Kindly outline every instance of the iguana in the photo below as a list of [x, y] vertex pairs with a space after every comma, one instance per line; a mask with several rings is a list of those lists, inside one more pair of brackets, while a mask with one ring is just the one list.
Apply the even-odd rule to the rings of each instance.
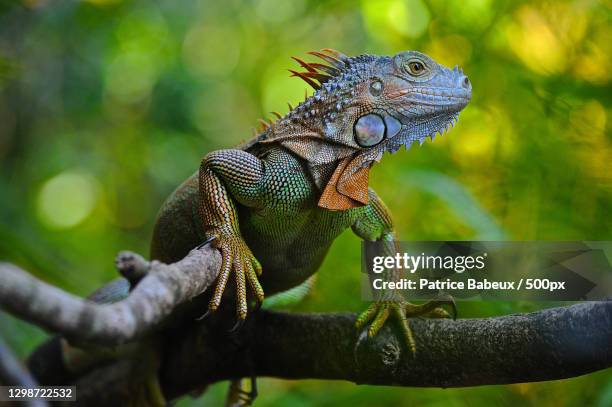
[[[257, 308], [267, 295], [287, 290], [300, 284], [316, 272], [335, 238], [349, 226], [361, 239], [391, 241], [395, 239], [391, 215], [383, 202], [368, 185], [369, 170], [385, 152], [395, 153], [398, 149], [447, 131], [471, 99], [471, 83], [459, 68], [448, 69], [422, 53], [409, 51], [390, 56], [362, 55], [351, 57], [330, 49], [309, 53], [320, 58], [324, 63], [309, 62], [293, 57], [305, 71], [289, 70], [315, 88], [314, 94], [274, 122], [266, 125], [255, 138], [235, 148], [210, 152], [202, 160], [198, 171], [179, 186], [164, 203], [158, 215], [151, 246], [151, 258], [170, 263], [181, 259], [192, 249], [208, 238], [222, 254], [222, 267], [209, 303], [209, 311], [214, 312], [220, 307], [230, 276], [234, 279], [236, 306], [238, 323], [245, 320], [249, 311], [249, 297], [253, 296]], [[421, 305], [409, 304], [396, 295], [374, 303], [356, 319], [358, 329], [369, 323], [368, 334], [374, 336], [391, 314], [398, 319], [410, 350], [416, 349], [407, 318], [415, 316], [449, 316], [439, 307], [446, 301], [436, 301]]]
[[[394, 153], [403, 145], [407, 147], [449, 129], [471, 98], [471, 84], [461, 70], [445, 68], [422, 53], [409, 51], [390, 56], [363, 55], [348, 57], [336, 51], [311, 52], [326, 63], [307, 62], [294, 58], [306, 71], [290, 71], [316, 89], [315, 93], [276, 122], [268, 124], [258, 136], [234, 149], [214, 151], [204, 157], [198, 171], [179, 186], [164, 203], [156, 221], [151, 247], [151, 258], [172, 264], [203, 242], [211, 242], [222, 253], [222, 266], [214, 289], [210, 294], [209, 311], [216, 312], [221, 305], [222, 297], [235, 295], [238, 325], [247, 318], [250, 295], [259, 306], [267, 295], [283, 292], [301, 284], [316, 272], [334, 239], [348, 227], [365, 240], [395, 241], [390, 212], [368, 184], [369, 169], [386, 151]], [[415, 306], [392, 294], [368, 307], [356, 320], [356, 327], [361, 328], [369, 322], [368, 335], [374, 336], [391, 314], [399, 320], [408, 347], [413, 351], [417, 349], [406, 318], [416, 316], [445, 317], [449, 315], [440, 307], [446, 300], [438, 300]], [[135, 404], [166, 405], [157, 380], [157, 338], [153, 337], [131, 350], [133, 378], [130, 388], [137, 392]], [[101, 360], [120, 356], [124, 350], [82, 348], [68, 344], [64, 339], [54, 338], [48, 346], [61, 346], [64, 361], [69, 371], [90, 368]], [[116, 302], [128, 296], [131, 285], [123, 279], [102, 288], [90, 298], [96, 302]], [[228, 405], [250, 404], [239, 379], [230, 386]], [[225, 289], [232, 275], [236, 289]]]

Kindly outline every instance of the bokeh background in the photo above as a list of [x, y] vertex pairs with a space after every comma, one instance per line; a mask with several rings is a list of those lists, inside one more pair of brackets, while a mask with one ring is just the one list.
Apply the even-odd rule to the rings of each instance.
[[[229, 147], [249, 137], [258, 119], [302, 100], [307, 86], [286, 71], [296, 65], [289, 57], [328, 46], [352, 55], [362, 53], [391, 54], [408, 49], [422, 50], [448, 66], [461, 65], [473, 83], [473, 100], [449, 135], [385, 158], [373, 171], [371, 183], [393, 212], [400, 237], [413, 240], [515, 239], [520, 240], [612, 240], [612, 136], [610, 132], [612, 60], [611, 2], [590, 0], [550, 1], [433, 0], [323, 1], [292, 0], [156, 1], [108, 0], [70, 1], [0, 1], [0, 259], [16, 262], [42, 279], [83, 296], [115, 277], [113, 258], [121, 248], [146, 254], [157, 209], [174, 187], [197, 169], [201, 157], [210, 150]], [[302, 381], [260, 380], [259, 406], [350, 406], [612, 405], [612, 373], [608, 371], [563, 381], [446, 390], [385, 388], [312, 380]], [[348, 231], [338, 239], [321, 269], [315, 286], [302, 303], [288, 308], [305, 311], [363, 310], [359, 287], [359, 240]], [[0, 332], [22, 357], [45, 338], [45, 333], [0, 313]], [[461, 303], [462, 316], [486, 316], [533, 310], [543, 304], [517, 303]], [[182, 399], [178, 405], [220, 405], [228, 384], [215, 384], [201, 400]]]

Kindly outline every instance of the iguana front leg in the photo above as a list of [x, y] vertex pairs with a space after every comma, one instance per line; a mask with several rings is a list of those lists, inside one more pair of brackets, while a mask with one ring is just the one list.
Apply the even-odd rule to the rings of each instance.
[[[371, 321], [368, 331], [369, 338], [375, 336], [390, 316], [395, 317], [399, 322], [407, 345], [412, 352], [416, 352], [416, 344], [407, 318], [419, 316], [437, 318], [447, 318], [451, 315], [440, 306], [444, 305], [454, 305], [453, 299], [435, 300], [419, 305], [412, 304], [405, 301], [398, 291], [385, 291], [382, 298], [380, 298], [359, 315], [356, 321], [356, 328], [360, 329]], [[389, 255], [394, 256], [397, 249], [395, 245], [395, 238], [392, 221], [389, 211], [371, 188], [369, 194], [369, 203], [364, 209], [362, 216], [357, 219], [352, 228], [357, 235], [365, 240], [389, 242], [384, 248]], [[398, 280], [402, 277], [398, 270], [392, 270], [389, 279]]]
[[220, 250], [222, 257], [222, 265], [214, 292], [209, 304], [209, 312], [215, 312], [220, 305], [222, 296], [231, 273], [235, 274], [237, 311], [238, 322], [244, 321], [248, 313], [246, 283], [248, 283], [259, 305], [264, 300], [264, 292], [257, 278], [262, 272], [261, 266], [241, 236], [235, 201], [247, 206], [256, 206], [261, 193], [264, 171], [264, 163], [253, 155], [241, 150], [220, 150], [207, 154], [202, 161], [199, 172], [200, 216], [204, 223], [204, 229], [208, 238], [214, 238], [213, 246]]

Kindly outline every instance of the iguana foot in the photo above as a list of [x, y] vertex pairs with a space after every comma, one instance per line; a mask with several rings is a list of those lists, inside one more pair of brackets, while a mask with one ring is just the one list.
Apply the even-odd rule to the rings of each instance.
[[226, 400], [226, 407], [236, 407], [251, 406], [257, 396], [256, 378], [254, 377], [249, 378], [250, 384], [250, 388], [247, 386], [246, 379], [242, 378], [231, 381]]
[[374, 337], [382, 327], [389, 317], [391, 315], [395, 316], [399, 322], [408, 348], [414, 353], [416, 352], [416, 344], [407, 318], [416, 317], [443, 318], [449, 318], [451, 315], [441, 306], [448, 305], [452, 307], [453, 311], [453, 319], [456, 319], [456, 306], [454, 301], [450, 296], [442, 299], [434, 300], [418, 305], [403, 301], [381, 301], [373, 303], [362, 313], [358, 317], [355, 324], [357, 329], [363, 328], [367, 323], [371, 321], [370, 325], [367, 332], [369, 337]]
[[255, 297], [257, 310], [264, 299], [264, 292], [258, 280], [258, 276], [263, 272], [260, 264], [254, 256], [249, 248], [240, 236], [230, 235], [216, 237], [212, 243], [214, 247], [220, 250], [222, 257], [222, 263], [216, 286], [211, 300], [210, 300], [208, 312], [214, 312], [219, 308], [226, 285], [231, 273], [234, 273], [236, 285], [236, 295], [237, 307], [236, 311], [238, 320], [236, 327], [239, 327], [241, 321], [245, 321], [248, 311], [247, 294], [247, 290], [246, 286], [247, 282]]

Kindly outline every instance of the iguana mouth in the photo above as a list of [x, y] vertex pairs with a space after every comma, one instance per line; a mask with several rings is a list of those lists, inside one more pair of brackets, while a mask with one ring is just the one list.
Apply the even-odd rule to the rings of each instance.
[[392, 92], [386, 94], [386, 97], [390, 99], [396, 99], [405, 95], [409, 93], [411, 89], [405, 88], [404, 89], [400, 89], [396, 91]]
[[423, 100], [419, 100], [420, 104], [439, 105], [439, 103], [444, 101], [444, 99], [449, 100], [455, 99], [463, 101], [471, 101], [471, 92], [468, 90], [457, 92], [458, 89], [450, 88], [424, 89], [426, 88], [403, 88], [386, 94], [386, 97], [390, 99], [396, 99], [408, 95], [415, 95], [430, 96], [437, 99], [429, 103]]

